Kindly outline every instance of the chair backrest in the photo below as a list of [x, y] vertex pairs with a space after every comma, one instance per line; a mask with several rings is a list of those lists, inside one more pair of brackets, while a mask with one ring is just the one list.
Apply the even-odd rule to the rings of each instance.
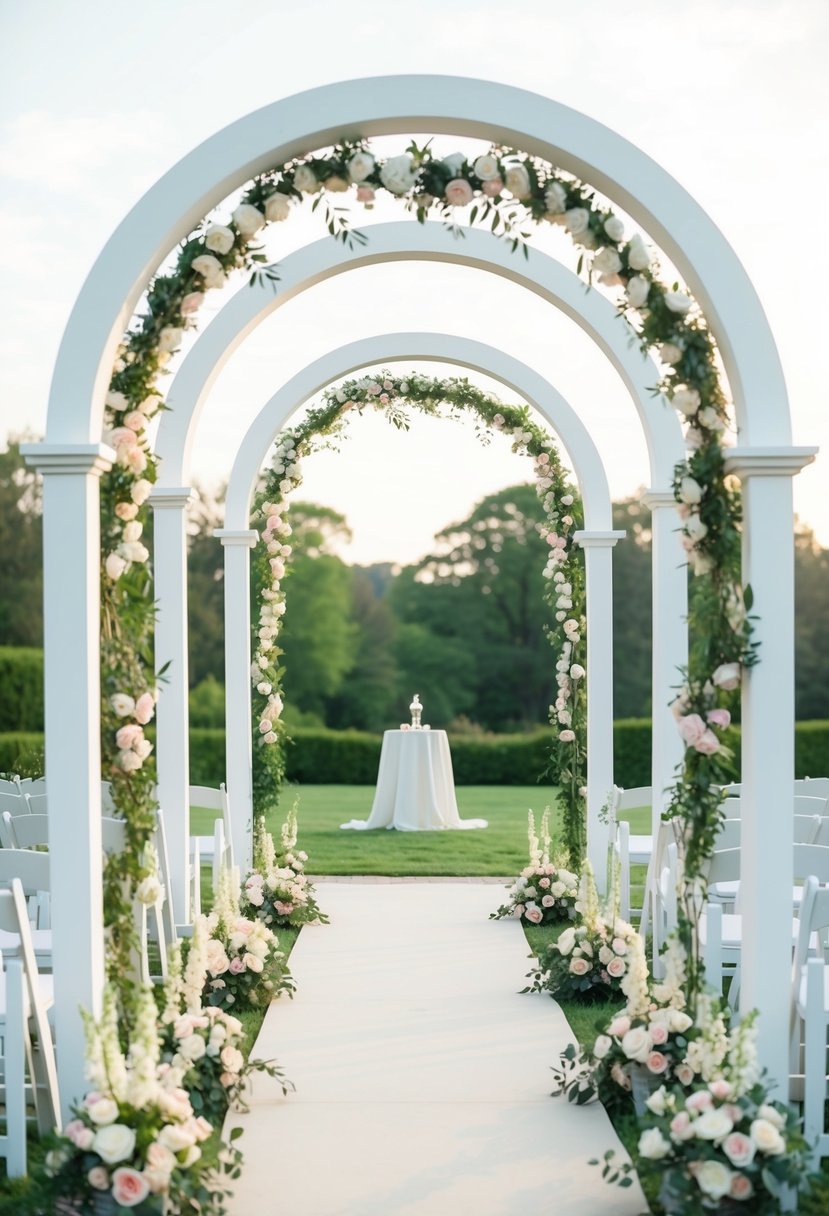
[[829, 798], [818, 796], [799, 794], [794, 795], [794, 808], [795, 814], [826, 816], [829, 812]]
[[197, 807], [220, 812], [224, 811], [223, 785], [218, 788], [190, 785], [189, 790], [189, 807]]
[[718, 850], [740, 848], [741, 820], [738, 818], [726, 818], [720, 822], [715, 844], [715, 849]]
[[740, 848], [728, 848], [715, 850], [710, 859], [707, 877], [709, 884], [735, 881], [740, 879]]
[[794, 844], [794, 880], [804, 880], [809, 876], [815, 876], [819, 883], [829, 883], [829, 847], [810, 844]]
[[46, 815], [48, 812], [48, 796], [45, 792], [37, 793], [30, 793], [26, 792], [26, 796], [29, 806], [29, 812], [33, 814]]
[[652, 787], [636, 787], [628, 789], [620, 787], [614, 787], [616, 792], [615, 806], [617, 814], [621, 811], [627, 811], [644, 807], [652, 807]]
[[50, 861], [49, 854], [20, 849], [5, 849], [0, 849], [0, 886], [7, 886], [16, 878], [20, 883], [26, 897], [50, 891]]
[[27, 798], [23, 794], [9, 790], [0, 790], [0, 813], [7, 812], [13, 816], [29, 813], [30, 809]]
[[829, 885], [821, 885], [814, 874], [806, 877], [798, 918], [798, 934], [794, 952], [793, 973], [796, 994], [800, 984], [801, 971], [808, 959], [812, 935], [817, 933], [823, 936], [822, 931], [829, 928]]
[[112, 787], [111, 782], [101, 781], [101, 809], [102, 815], [109, 817], [115, 816], [116, 810], [112, 794]]
[[813, 778], [808, 777], [795, 780], [794, 785], [794, 791], [796, 795], [802, 795], [823, 798], [829, 798], [829, 777], [823, 777]]
[[162, 921], [167, 942], [171, 944], [177, 940], [176, 915], [179, 910], [172, 907], [169, 855], [163, 811], [160, 807], [155, 810], [156, 824], [153, 837], [153, 842], [158, 859], [159, 880], [163, 887], [165, 896], [162, 908]]
[[29, 795], [45, 793], [47, 788], [46, 777], [30, 778], [20, 779], [19, 784], [22, 792]]
[[[5, 812], [2, 817], [2, 829], [0, 835], [12, 843], [4, 845], [7, 848], [28, 850], [49, 844], [49, 816], [45, 814], [32, 814], [11, 818]], [[106, 817], [101, 817], [102, 849], [107, 854], [123, 851], [126, 846], [126, 826], [123, 820]]]

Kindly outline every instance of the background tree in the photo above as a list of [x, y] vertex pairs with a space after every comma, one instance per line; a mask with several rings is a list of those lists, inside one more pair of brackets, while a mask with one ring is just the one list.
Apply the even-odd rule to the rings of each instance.
[[26, 468], [20, 454], [20, 443], [33, 440], [31, 435], [10, 437], [7, 450], [0, 453], [0, 645], [42, 647], [42, 503], [40, 479], [36, 474]]

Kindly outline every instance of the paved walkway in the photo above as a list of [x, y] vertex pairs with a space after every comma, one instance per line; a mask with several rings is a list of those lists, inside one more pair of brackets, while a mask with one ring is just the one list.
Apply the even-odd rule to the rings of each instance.
[[517, 922], [488, 922], [498, 895], [489, 884], [324, 884], [320, 901], [331, 918], [331, 925], [303, 929], [290, 960], [299, 990], [293, 1002], [283, 998], [269, 1009], [254, 1054], [278, 1059], [298, 1089], [285, 1099], [269, 1079], [256, 1077], [250, 1114], [233, 1119], [245, 1129], [240, 1142], [246, 1161], [231, 1208], [231, 1216], [463, 1216], [636, 1216], [648, 1208], [638, 1188], [610, 1188], [587, 1160], [619, 1145], [604, 1110], [596, 1104], [580, 1109], [550, 1097], [550, 1065], [573, 1035], [557, 1005], [545, 996], [517, 995], [528, 967], [526, 940]]

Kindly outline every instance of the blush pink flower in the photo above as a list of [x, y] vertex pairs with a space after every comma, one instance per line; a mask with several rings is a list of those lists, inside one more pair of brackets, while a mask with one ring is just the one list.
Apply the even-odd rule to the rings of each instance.
[[198, 311], [202, 304], [204, 299], [203, 293], [199, 292], [189, 292], [182, 300], [180, 308], [182, 315], [189, 315]]
[[745, 1175], [737, 1172], [732, 1175], [729, 1193], [730, 1197], [740, 1201], [748, 1199], [754, 1194], [753, 1185], [750, 1179]]
[[670, 1130], [673, 1138], [680, 1141], [691, 1138], [694, 1135], [690, 1117], [686, 1111], [681, 1111], [672, 1118], [670, 1125]]
[[124, 726], [119, 729], [116, 734], [116, 743], [119, 749], [127, 749], [134, 748], [136, 743], [140, 741], [143, 737], [143, 731], [141, 726], [133, 723]]
[[646, 1065], [649, 1071], [654, 1074], [659, 1075], [663, 1074], [667, 1070], [669, 1062], [667, 1057], [662, 1052], [654, 1051], [649, 1054], [646, 1061]]
[[726, 708], [715, 708], [707, 713], [706, 717], [709, 724], [725, 729], [730, 725], [731, 719], [731, 714]]
[[699, 714], [691, 714], [678, 717], [677, 723], [680, 734], [685, 743], [690, 746], [694, 746], [705, 733], [707, 729], [705, 723]]
[[473, 192], [469, 183], [465, 179], [458, 178], [449, 181], [445, 189], [445, 195], [447, 202], [454, 206], [465, 206], [472, 202], [473, 196]]
[[356, 196], [357, 200], [363, 203], [370, 203], [374, 201], [375, 197], [375, 191], [373, 187], [369, 185], [363, 184], [357, 187]]
[[155, 703], [153, 695], [149, 692], [145, 692], [137, 699], [134, 712], [134, 715], [137, 722], [144, 725], [150, 722], [154, 715], [155, 707]]
[[653, 1043], [657, 1046], [664, 1044], [667, 1040], [668, 1032], [665, 1026], [660, 1023], [652, 1023], [650, 1027], [650, 1033]]
[[626, 973], [626, 964], [622, 958], [617, 957], [610, 960], [607, 966], [607, 971], [610, 977], [615, 978], [619, 978]]
[[709, 1109], [713, 1106], [713, 1100], [710, 1093], [707, 1089], [697, 1091], [691, 1094], [686, 1100], [685, 1107], [689, 1110], [699, 1111]]
[[76, 1147], [82, 1151], [88, 1151], [91, 1147], [94, 1140], [94, 1132], [89, 1128], [79, 1119], [75, 1119], [68, 1123], [64, 1129], [64, 1134]]
[[502, 193], [504, 189], [504, 184], [502, 179], [500, 177], [483, 182], [481, 186], [482, 193], [486, 196], [492, 198], [496, 197]]
[[712, 755], [720, 749], [721, 743], [715, 734], [710, 729], [706, 729], [703, 733], [693, 744], [694, 749], [701, 754], [708, 755]]
[[129, 1167], [121, 1167], [113, 1172], [112, 1179], [112, 1195], [116, 1202], [125, 1207], [134, 1207], [143, 1202], [150, 1192], [149, 1185], [140, 1173]]
[[571, 960], [569, 969], [572, 974], [579, 976], [584, 976], [590, 969], [590, 964], [585, 958], [576, 957]]
[[719, 1078], [709, 1084], [709, 1089], [713, 1096], [719, 1099], [726, 1099], [730, 1097], [732, 1093], [732, 1087], [730, 1083], [724, 1079]]
[[235, 975], [242, 973], [245, 969], [245, 965], [241, 958], [235, 957], [230, 960], [229, 969], [230, 973]]
[[723, 1143], [723, 1150], [733, 1165], [738, 1168], [745, 1167], [753, 1161], [756, 1151], [756, 1146], [750, 1137], [742, 1133], [736, 1131], [729, 1134]]

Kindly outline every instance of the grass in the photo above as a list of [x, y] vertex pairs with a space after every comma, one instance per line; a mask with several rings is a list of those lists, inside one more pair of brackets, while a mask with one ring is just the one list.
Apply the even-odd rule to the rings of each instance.
[[[315, 874], [345, 875], [352, 874], [398, 876], [515, 876], [527, 863], [526, 812], [532, 807], [538, 819], [546, 804], [554, 809], [554, 819], [559, 813], [556, 788], [547, 786], [461, 786], [456, 791], [461, 818], [486, 818], [490, 826], [485, 830], [440, 832], [397, 832], [384, 829], [368, 832], [342, 831], [339, 825], [352, 819], [368, 819], [374, 794], [374, 786], [306, 785], [286, 787], [282, 795], [283, 810], [295, 796], [299, 802], [299, 846], [309, 854], [309, 870]], [[209, 832], [213, 813], [196, 809], [191, 815], [191, 831]], [[648, 811], [631, 814], [633, 831], [648, 831]], [[277, 809], [268, 814], [269, 827], [277, 838], [284, 811]]]

